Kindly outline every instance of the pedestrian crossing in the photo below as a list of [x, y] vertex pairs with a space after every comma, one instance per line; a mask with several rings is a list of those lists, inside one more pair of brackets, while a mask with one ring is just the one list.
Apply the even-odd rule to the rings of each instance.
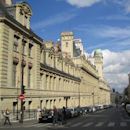
[[[68, 127], [71, 128], [69, 127], [74, 128], [78, 127], [82, 128], [83, 126], [83, 128], [88, 127], [110, 127], [108, 128], [115, 127], [127, 127], [128, 125], [128, 123], [126, 122], [86, 122], [88, 123], [83, 122], [75, 123], [70, 123], [70, 122], [67, 124], [62, 126], [64, 127]], [[34, 127], [54, 127], [52, 124], [48, 123], [49, 124], [36, 124], [32, 126]], [[56, 125], [55, 127], [58, 127], [62, 125], [60, 125]], [[31, 126], [33, 125], [29, 126], [27, 127], [33, 127]]]
[[[79, 127], [79, 128], [94, 127], [98, 128], [101, 127], [106, 127], [110, 128], [115, 127], [122, 127], [120, 128], [124, 127], [128, 127], [129, 122], [128, 124], [128, 122], [81, 122], [75, 123], [69, 122], [65, 125], [60, 125], [58, 124], [54, 126], [52, 123], [39, 123], [27, 125], [22, 126], [20, 127], [29, 128], [33, 127], [37, 128], [48, 127], [54, 128], [53, 127], [57, 128], [59, 127], [63, 128], [61, 127], [66, 128], [74, 128]], [[17, 128], [21, 126], [19, 126], [12, 126], [12, 128]], [[0, 127], [0, 129], [3, 128], [5, 127]], [[7, 127], [5, 128], [9, 128], [11, 127]]]
[[94, 122], [90, 122], [84, 125], [83, 126], [83, 127], [87, 127], [92, 125], [93, 123]]
[[128, 127], [128, 122], [93, 122], [81, 123], [82, 122], [74, 124], [70, 125], [72, 124], [66, 125], [69, 127], [84, 127], [82, 128], [87, 127], [110, 127], [108, 128], [115, 127]]

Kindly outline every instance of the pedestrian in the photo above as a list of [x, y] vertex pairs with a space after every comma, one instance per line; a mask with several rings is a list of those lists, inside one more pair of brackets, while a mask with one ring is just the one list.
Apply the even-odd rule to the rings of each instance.
[[53, 125], [57, 124], [58, 118], [58, 111], [55, 105], [53, 108]]
[[38, 105], [37, 112], [37, 120], [39, 124], [41, 121], [42, 115], [42, 111], [40, 107]]
[[63, 116], [62, 109], [61, 109], [59, 110], [58, 111], [58, 124], [61, 125], [63, 124]]
[[63, 105], [62, 113], [63, 117], [62, 124], [65, 124], [66, 122], [66, 109]]
[[9, 125], [12, 125], [10, 121], [10, 113], [8, 109], [8, 107], [3, 114], [4, 114], [5, 122], [4, 120], [4, 125], [6, 125], [7, 124], [7, 120]]

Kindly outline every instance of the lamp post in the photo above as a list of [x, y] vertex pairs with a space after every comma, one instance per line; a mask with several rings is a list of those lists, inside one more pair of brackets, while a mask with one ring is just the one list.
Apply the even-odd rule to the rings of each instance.
[[79, 93], [78, 91], [79, 95], [79, 108], [80, 106], [80, 84], [79, 87], [79, 91], [78, 89]]
[[92, 92], [92, 95], [93, 105], [94, 107], [94, 92]]
[[19, 79], [18, 77], [17, 88], [17, 114], [16, 119], [17, 121], [19, 117], [18, 116], [18, 89], [19, 83]]
[[[24, 60], [22, 55], [22, 60], [21, 67], [22, 71], [21, 72], [22, 77], [21, 84], [21, 95], [25, 94], [24, 93], [24, 92], [23, 88], [24, 90], [23, 81], [24, 76], [23, 78], [24, 74], [24, 65], [23, 64]], [[21, 109], [20, 116], [21, 114], [20, 119], [20, 121], [18, 122], [23, 123], [23, 113], [24, 115], [23, 111], [24, 113], [23, 106], [23, 100], [21, 100]]]

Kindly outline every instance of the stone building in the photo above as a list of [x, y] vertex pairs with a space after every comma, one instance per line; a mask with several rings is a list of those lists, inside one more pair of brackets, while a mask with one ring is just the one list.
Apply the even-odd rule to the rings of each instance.
[[69, 107], [85, 106], [89, 106], [101, 104], [110, 104], [110, 89], [103, 77], [103, 57], [101, 51], [96, 50], [94, 54], [94, 66], [83, 54], [77, 57], [74, 56], [74, 37], [73, 32], [65, 32], [61, 33], [61, 39], [59, 43], [55, 44], [51, 41], [46, 42], [32, 31], [30, 27], [30, 19], [32, 15], [32, 11], [30, 6], [28, 3], [24, 2], [13, 4], [11, 0], [3, 0], [0, 6], [0, 110], [4, 110], [8, 107], [11, 111], [15, 113], [17, 109], [20, 110], [20, 101], [18, 98], [21, 92], [21, 87], [23, 83], [25, 89], [25, 93], [24, 106], [26, 110], [36, 109], [38, 105], [42, 108], [46, 107], [48, 109], [53, 108], [54, 105], [60, 108], [64, 106]]

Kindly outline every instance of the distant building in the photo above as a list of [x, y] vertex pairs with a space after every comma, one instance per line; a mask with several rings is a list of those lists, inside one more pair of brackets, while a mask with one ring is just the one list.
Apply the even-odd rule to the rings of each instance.
[[82, 41], [81, 39], [74, 39], [74, 57], [81, 56], [85, 55], [84, 54], [84, 50], [83, 46]]

